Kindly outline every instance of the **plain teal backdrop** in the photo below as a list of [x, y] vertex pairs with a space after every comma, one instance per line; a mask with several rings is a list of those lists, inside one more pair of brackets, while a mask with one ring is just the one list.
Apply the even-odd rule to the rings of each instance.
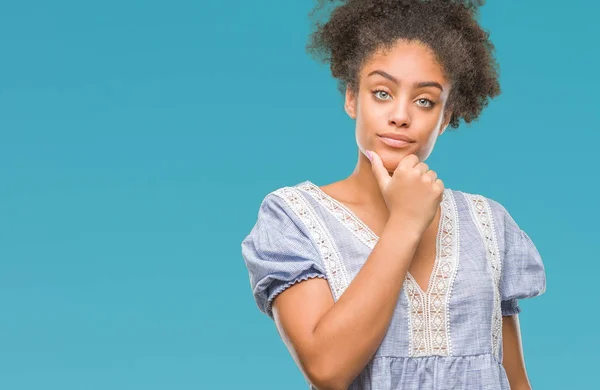
[[[322, 185], [348, 176], [357, 160], [353, 123], [345, 116], [342, 99], [326, 67], [311, 61], [304, 49], [310, 27], [308, 14], [314, 4], [311, 0], [150, 1], [130, 0], [94, 2], [34, 1], [0, 3], [0, 390], [306, 389], [306, 384], [269, 319], [257, 311], [239, 245], [254, 223], [262, 197], [276, 188], [306, 180]], [[547, 293], [522, 304], [521, 325], [527, 367], [534, 389], [592, 389], [597, 381], [599, 359], [598, 312], [599, 239], [598, 172], [600, 57], [598, 48], [600, 4], [595, 1], [490, 0], [481, 11], [481, 22], [491, 33], [500, 65], [503, 94], [493, 101], [477, 123], [443, 134], [428, 162], [450, 188], [479, 193], [501, 202], [538, 246], [547, 267]]]

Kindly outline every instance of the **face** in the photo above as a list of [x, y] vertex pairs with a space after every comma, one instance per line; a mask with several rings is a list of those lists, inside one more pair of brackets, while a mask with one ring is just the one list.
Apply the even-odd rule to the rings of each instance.
[[[362, 68], [358, 80], [358, 93], [354, 94], [349, 88], [346, 93], [346, 111], [356, 122], [356, 137], [358, 146], [361, 151], [361, 159], [366, 159], [364, 153], [368, 150], [373, 150], [380, 156], [387, 170], [393, 172], [402, 158], [409, 154], [416, 154], [421, 161], [425, 161], [431, 153], [438, 137], [444, 131], [450, 120], [450, 113], [445, 113], [446, 102], [449, 94], [450, 85], [429, 47], [417, 42], [399, 41], [394, 47], [385, 51], [379, 51], [372, 55]], [[409, 143], [393, 140], [403, 136], [410, 139]]]

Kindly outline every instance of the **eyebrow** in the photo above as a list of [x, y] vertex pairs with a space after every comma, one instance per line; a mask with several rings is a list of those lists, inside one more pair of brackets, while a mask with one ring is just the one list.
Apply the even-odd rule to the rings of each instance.
[[[436, 87], [443, 91], [443, 88], [441, 84], [437, 82], [433, 81], [425, 81], [421, 82], [418, 82], [413, 85], [417, 88], [432, 87]], [[377, 74], [383, 77], [388, 79], [397, 84], [399, 84], [399, 81], [393, 76], [383, 71], [379, 70], [376, 70], [369, 73], [367, 77]]]

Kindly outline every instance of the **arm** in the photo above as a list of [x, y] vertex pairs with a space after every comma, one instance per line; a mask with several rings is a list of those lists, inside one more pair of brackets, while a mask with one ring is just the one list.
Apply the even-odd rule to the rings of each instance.
[[324, 279], [312, 279], [298, 283], [281, 293], [273, 302], [273, 311], [275, 322], [284, 342], [299, 367], [312, 384], [321, 389], [346, 389], [374, 355], [386, 333], [397, 303], [406, 274], [421, 237], [417, 229], [412, 229], [392, 215], [368, 259], [338, 301], [334, 303], [328, 284]]
[[503, 338], [503, 359], [502, 363], [507, 374], [511, 390], [529, 390], [531, 389], [526, 372], [522, 348], [519, 323], [517, 314], [510, 316], [503, 316], [502, 334]]

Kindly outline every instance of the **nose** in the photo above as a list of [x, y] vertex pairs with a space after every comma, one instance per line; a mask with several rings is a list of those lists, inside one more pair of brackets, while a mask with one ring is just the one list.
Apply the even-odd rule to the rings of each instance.
[[393, 108], [388, 119], [388, 124], [397, 127], [409, 127], [411, 122], [410, 112], [409, 111], [407, 102], [399, 101]]

